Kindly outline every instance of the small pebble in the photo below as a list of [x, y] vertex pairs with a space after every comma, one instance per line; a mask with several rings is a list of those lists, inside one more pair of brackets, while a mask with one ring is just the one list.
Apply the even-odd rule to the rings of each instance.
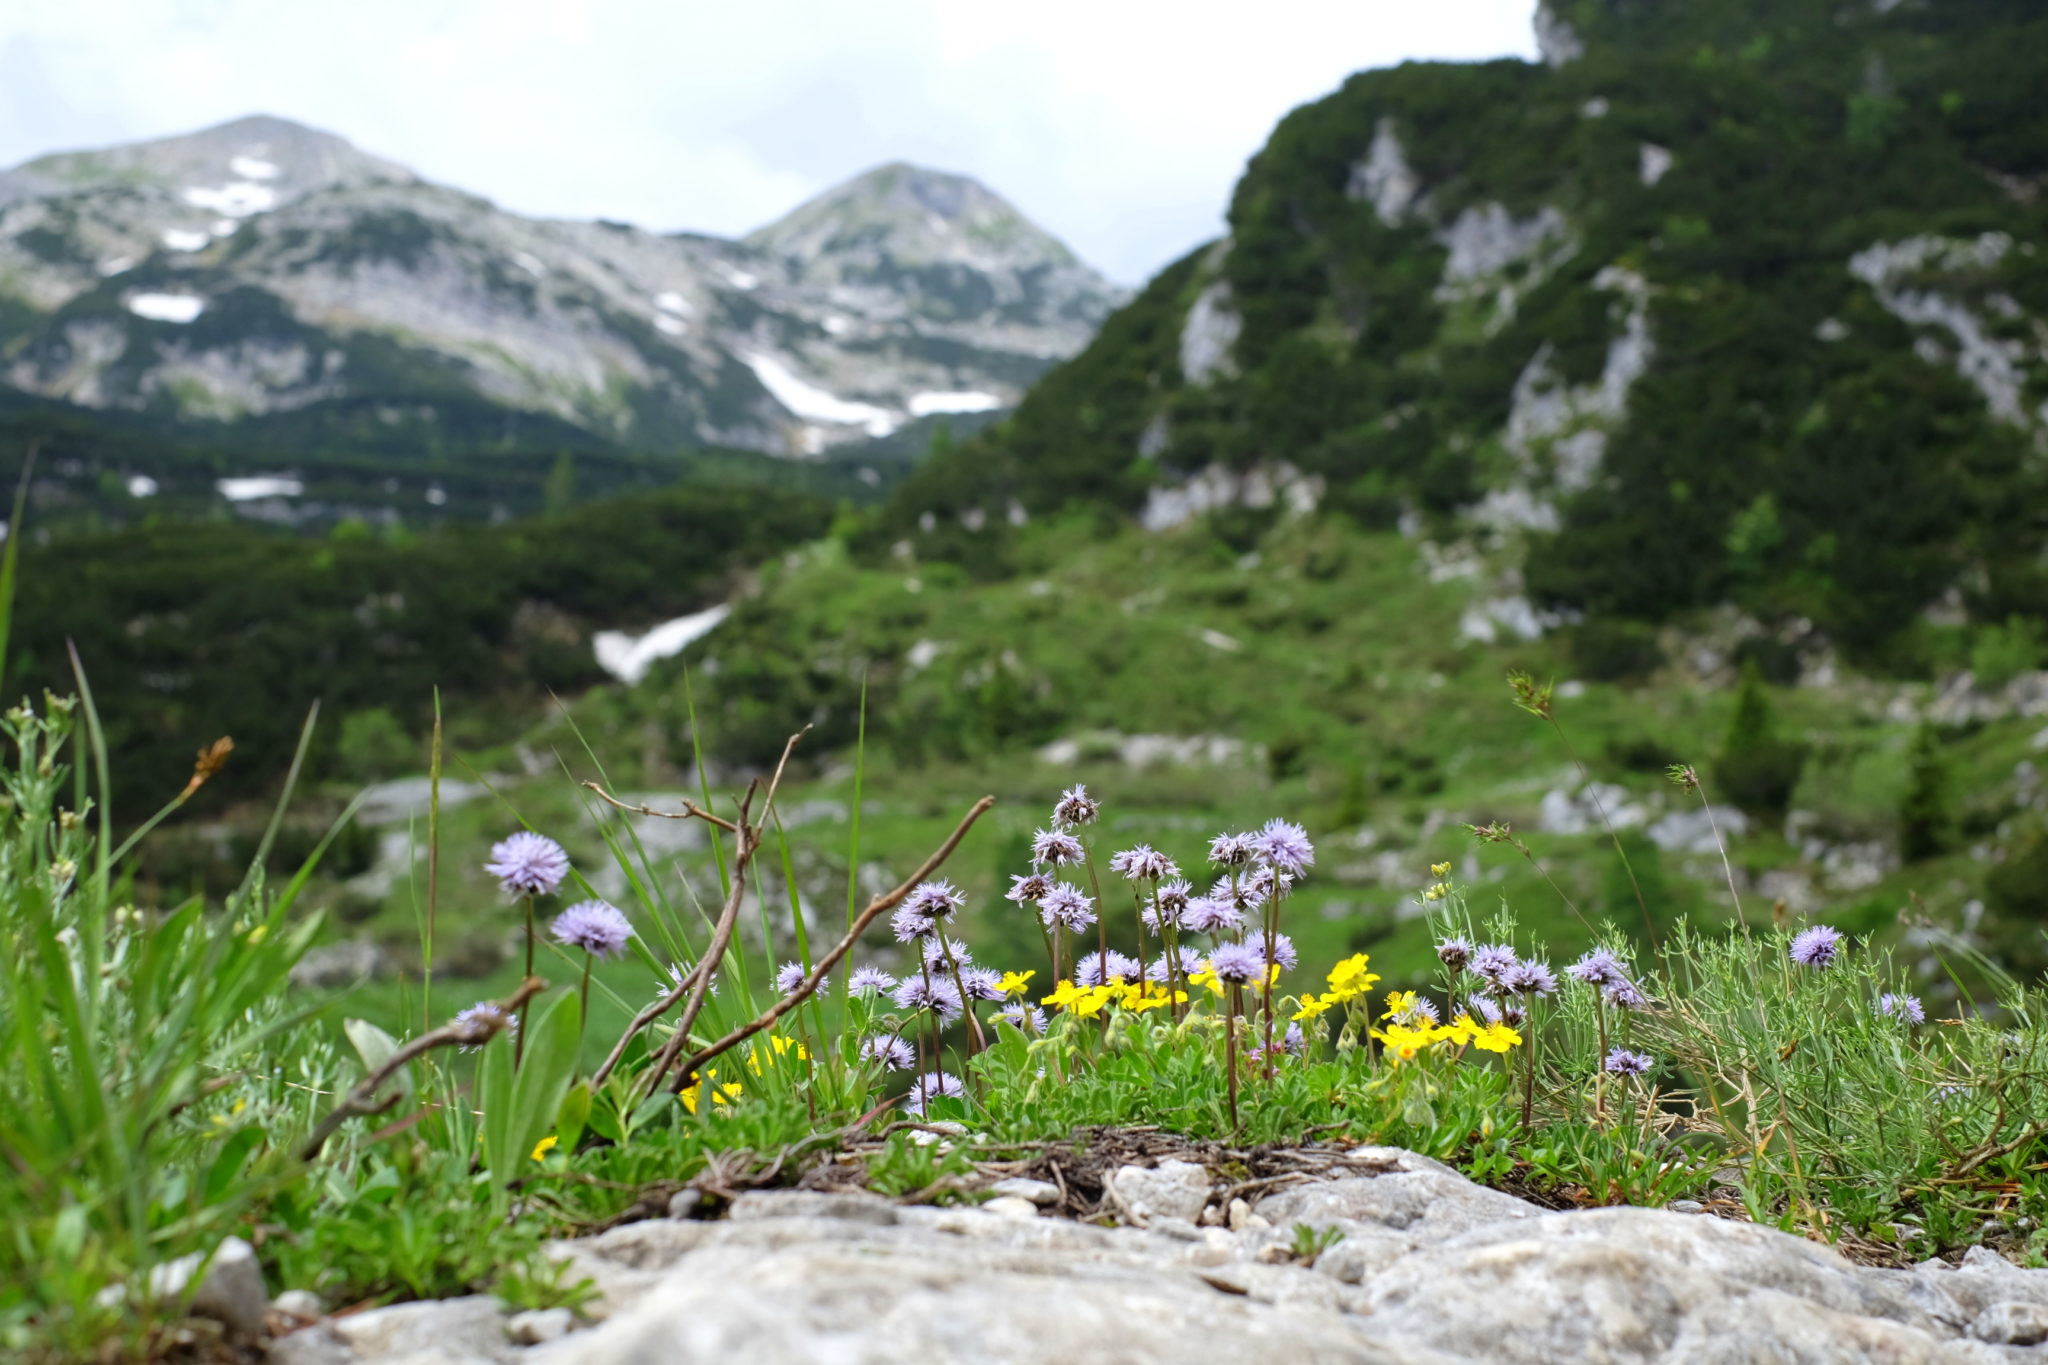
[[1705, 1212], [1705, 1206], [1699, 1201], [1688, 1199], [1680, 1199], [1671, 1202], [1666, 1207], [1671, 1211], [1686, 1214], [1700, 1214]]
[[1248, 1226], [1251, 1214], [1249, 1205], [1241, 1198], [1234, 1198], [1229, 1201], [1226, 1222], [1231, 1231], [1242, 1231]]
[[272, 1311], [305, 1322], [316, 1321], [325, 1315], [324, 1301], [315, 1293], [301, 1288], [281, 1292], [271, 1303]]
[[567, 1334], [573, 1326], [573, 1315], [567, 1307], [557, 1307], [543, 1310], [529, 1310], [514, 1314], [505, 1322], [505, 1330], [509, 1340], [521, 1345], [533, 1346], [556, 1340]]
[[1011, 1177], [997, 1182], [989, 1188], [994, 1195], [1023, 1198], [1038, 1206], [1051, 1206], [1060, 1202], [1059, 1188], [1050, 1182], [1020, 1177]]
[[980, 1207], [986, 1212], [1003, 1218], [1023, 1220], [1036, 1219], [1039, 1215], [1039, 1207], [1029, 1199], [1010, 1195], [1004, 1195], [983, 1203]]

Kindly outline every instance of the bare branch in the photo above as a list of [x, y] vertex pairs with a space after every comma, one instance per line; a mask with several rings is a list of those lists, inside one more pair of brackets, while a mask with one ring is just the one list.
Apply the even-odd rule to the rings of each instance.
[[876, 919], [896, 906], [943, 864], [979, 818], [996, 803], [993, 796], [985, 796], [970, 809], [949, 836], [906, 880], [889, 892], [874, 898], [855, 920], [844, 937], [816, 962], [812, 969], [795, 990], [753, 1020], [693, 1055], [682, 1069], [679, 1080], [683, 1084], [712, 1059], [768, 1027], [809, 998]]
[[512, 995], [496, 1004], [496, 1014], [483, 1013], [441, 1026], [408, 1042], [344, 1096], [339, 1104], [317, 1125], [301, 1152], [302, 1160], [316, 1160], [327, 1139], [350, 1117], [383, 1112], [398, 1100], [396, 1093], [380, 1102], [375, 1098], [379, 1089], [404, 1066], [429, 1050], [450, 1045], [481, 1045], [500, 1031], [519, 1008], [548, 985], [540, 977], [528, 977]]
[[615, 808], [633, 814], [674, 820], [701, 819], [728, 832], [738, 832], [734, 823], [707, 810], [686, 799], [682, 800], [683, 810], [679, 812], [658, 811], [645, 804], [629, 804], [612, 795], [599, 783], [593, 780], [586, 780], [581, 785]]

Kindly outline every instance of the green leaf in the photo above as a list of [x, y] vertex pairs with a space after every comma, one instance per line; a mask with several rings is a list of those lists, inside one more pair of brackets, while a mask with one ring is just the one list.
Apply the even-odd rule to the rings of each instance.
[[[364, 1020], [351, 1018], [343, 1021], [343, 1029], [350, 1042], [364, 1062], [366, 1074], [372, 1074], [388, 1063], [401, 1047], [396, 1039], [382, 1029]], [[392, 1079], [401, 1094], [411, 1094], [411, 1085], [408, 1066], [396, 1073]]]
[[502, 1163], [493, 1167], [494, 1180], [508, 1181], [524, 1168], [520, 1164], [545, 1135], [560, 1109], [575, 1065], [580, 1043], [580, 1007], [575, 993], [564, 991], [535, 1018], [526, 1040], [526, 1053], [511, 1087], [511, 1142]]
[[558, 1150], [566, 1154], [574, 1151], [589, 1121], [593, 1108], [592, 1092], [587, 1082], [578, 1082], [568, 1090], [557, 1113], [554, 1131], [558, 1138]]

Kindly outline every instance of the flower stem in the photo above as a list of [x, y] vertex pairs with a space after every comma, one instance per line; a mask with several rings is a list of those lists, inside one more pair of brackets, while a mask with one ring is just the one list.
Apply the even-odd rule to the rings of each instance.
[[[525, 979], [532, 979], [534, 972], [536, 927], [533, 899], [530, 895], [525, 898]], [[523, 1062], [523, 1051], [530, 998], [520, 1003], [517, 1029], [514, 1036], [515, 1056], [515, 1068]]]

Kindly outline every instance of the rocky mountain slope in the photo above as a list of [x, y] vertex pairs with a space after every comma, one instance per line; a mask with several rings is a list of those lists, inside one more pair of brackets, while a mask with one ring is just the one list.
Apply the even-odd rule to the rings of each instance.
[[903, 491], [887, 543], [910, 534], [921, 553], [992, 565], [1002, 552], [980, 525], [1013, 506], [1035, 515], [1074, 499], [1107, 504], [1156, 529], [1225, 505], [1335, 507], [1370, 526], [1401, 526], [1451, 569], [1488, 583], [1493, 605], [1470, 629], [1511, 639], [1587, 618], [1611, 633], [1725, 601], [1815, 653], [1829, 640], [1868, 660], [1921, 656], [1927, 632], [2048, 609], [2040, 478], [2048, 447], [2048, 215], [2048, 124], [2034, 95], [2048, 71], [2048, 16], [2010, 0], [1664, 4], [1625, 0], [1555, 0], [1537, 15], [1547, 61], [1366, 71], [1283, 121], [1236, 188], [1227, 237], [1166, 270], [1074, 361], [1046, 377], [1009, 426], [926, 470]]
[[339, 138], [275, 118], [253, 117], [164, 141], [42, 158], [0, 175], [0, 383], [88, 406], [230, 422], [296, 413], [299, 426], [431, 427], [442, 413], [528, 413], [639, 448], [706, 444], [799, 456], [890, 433], [921, 416], [1005, 409], [1043, 369], [1080, 349], [1118, 294], [1065, 248], [976, 181], [904, 165], [886, 165], [830, 192], [743, 241], [655, 233], [620, 223], [530, 220], [361, 152]]

